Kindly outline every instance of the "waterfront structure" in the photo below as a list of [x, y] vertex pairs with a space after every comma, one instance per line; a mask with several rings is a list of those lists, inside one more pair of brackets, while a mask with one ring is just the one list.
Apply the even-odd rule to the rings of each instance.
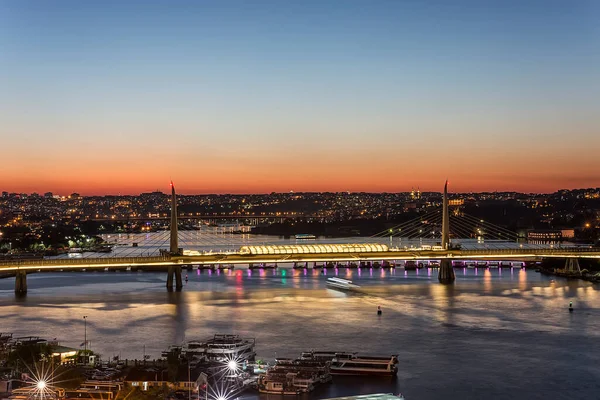
[[188, 369], [188, 365], [179, 365], [177, 369], [177, 375], [170, 378], [168, 369], [155, 367], [135, 367], [129, 370], [123, 381], [128, 387], [138, 388], [144, 392], [154, 387], [162, 387], [166, 386], [175, 390], [188, 390], [194, 393], [198, 394], [198, 388], [207, 382], [207, 375], [199, 368]]
[[52, 356], [54, 360], [60, 363], [65, 363], [73, 361], [76, 358], [78, 351], [77, 349], [68, 347], [66, 346], [62, 346], [57, 344], [52, 346]]

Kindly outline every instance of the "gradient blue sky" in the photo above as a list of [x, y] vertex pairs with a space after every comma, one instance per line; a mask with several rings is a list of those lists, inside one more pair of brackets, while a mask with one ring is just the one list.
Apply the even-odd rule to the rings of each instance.
[[183, 193], [325, 190], [402, 191], [418, 186], [425, 190], [440, 190], [447, 176], [457, 191], [478, 190], [554, 191], [558, 188], [600, 186], [600, 1], [124, 1], [47, 1], [1, 0], [0, 5], [0, 190], [31, 192], [132, 193], [165, 187], [172, 178]]

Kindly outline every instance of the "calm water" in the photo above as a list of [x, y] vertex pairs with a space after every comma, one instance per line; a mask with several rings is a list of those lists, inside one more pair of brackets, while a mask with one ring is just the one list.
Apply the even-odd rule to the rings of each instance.
[[[83, 314], [88, 316], [88, 334], [92, 349], [107, 357], [119, 354], [124, 358], [142, 358], [143, 351], [157, 358], [168, 345], [228, 332], [256, 338], [258, 355], [264, 359], [298, 355], [304, 349], [333, 349], [384, 354], [399, 353], [400, 369], [396, 382], [377, 381], [364, 385], [351, 380], [323, 387], [310, 398], [374, 392], [402, 392], [409, 400], [448, 399], [596, 399], [600, 390], [600, 287], [584, 282], [552, 279], [530, 271], [508, 271], [458, 270], [455, 286], [444, 286], [437, 283], [435, 270], [406, 273], [402, 270], [337, 270], [338, 276], [351, 278], [364, 288], [362, 294], [345, 294], [325, 288], [325, 276], [316, 271], [281, 269], [276, 271], [189, 272], [189, 281], [182, 293], [166, 293], [164, 273], [115, 272], [36, 274], [28, 275], [29, 293], [25, 299], [14, 299], [14, 279], [0, 279], [0, 331], [59, 339], [63, 345], [79, 347], [84, 337]], [[568, 314], [568, 301], [573, 301], [577, 311]], [[383, 317], [375, 315], [378, 304], [383, 307]], [[328, 269], [327, 277], [336, 272]]]

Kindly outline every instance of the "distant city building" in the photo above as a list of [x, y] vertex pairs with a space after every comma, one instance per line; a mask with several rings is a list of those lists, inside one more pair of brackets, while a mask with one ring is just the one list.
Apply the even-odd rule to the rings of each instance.
[[45, 198], [53, 198], [53, 193], [51, 192], [46, 192], [44, 195]]
[[420, 199], [421, 197], [421, 193], [420, 189], [417, 189], [417, 191], [413, 190], [415, 189], [413, 188], [410, 194], [411, 199]]
[[561, 230], [532, 230], [527, 233], [527, 237], [529, 240], [542, 241], [557, 241], [563, 238]]
[[415, 210], [417, 207], [417, 203], [412, 202], [410, 203], [405, 203], [404, 208], [407, 210]]
[[575, 236], [575, 230], [573, 229], [562, 229], [561, 232], [562, 238], [574, 238]]
[[3, 191], [2, 194], [2, 198], [7, 198], [9, 197], [9, 193], [5, 191]]
[[80, 196], [80, 194], [78, 193], [73, 193], [69, 196], [73, 199], [78, 199]]
[[464, 205], [464, 199], [449, 199], [448, 201], [448, 205], [451, 206], [460, 206]]
[[162, 192], [157, 190], [157, 191], [146, 193], [142, 193], [141, 192], [140, 197], [159, 199], [166, 196], [166, 194]]

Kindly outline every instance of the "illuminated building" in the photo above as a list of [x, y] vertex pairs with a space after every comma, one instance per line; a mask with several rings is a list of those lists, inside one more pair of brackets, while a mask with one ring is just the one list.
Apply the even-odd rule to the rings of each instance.
[[241, 247], [240, 252], [242, 254], [250, 254], [254, 255], [267, 254], [271, 254], [324, 253], [355, 253], [378, 252], [384, 252], [389, 250], [387, 245], [380, 244], [305, 244], [301, 245], [279, 245], [257, 246], [245, 246]]
[[562, 230], [535, 230], [527, 232], [527, 237], [529, 240], [542, 241], [557, 241], [562, 239]]

